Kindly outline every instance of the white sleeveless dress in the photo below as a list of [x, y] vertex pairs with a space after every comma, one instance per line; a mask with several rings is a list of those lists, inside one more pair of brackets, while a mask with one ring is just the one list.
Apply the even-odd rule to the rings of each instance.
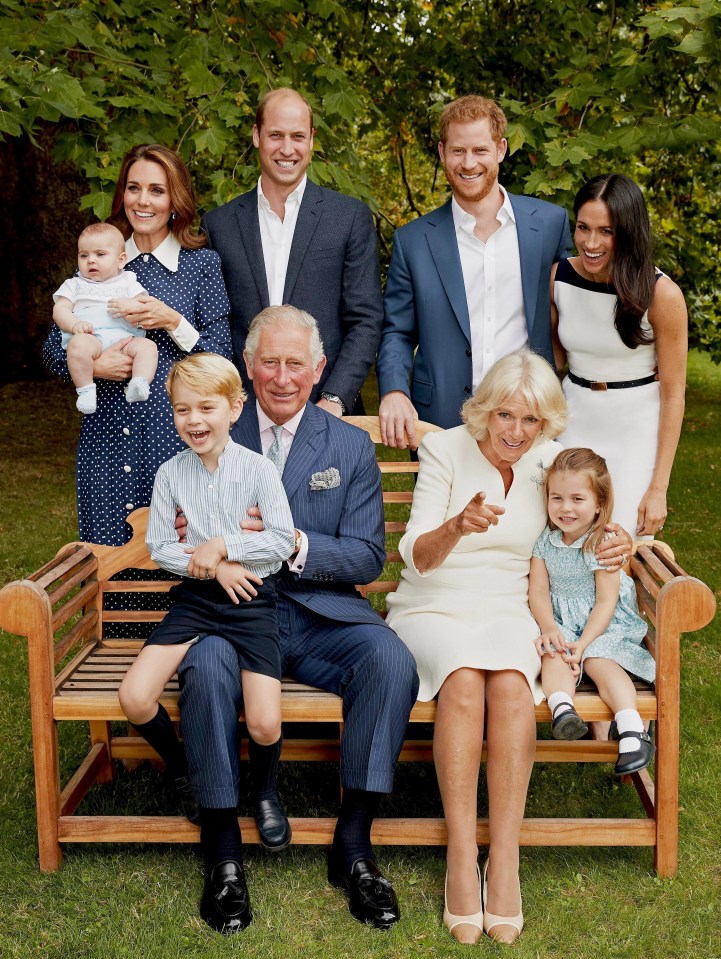
[[[576, 384], [566, 377], [562, 385], [569, 409], [569, 426], [557, 440], [565, 447], [589, 447], [606, 459], [613, 484], [615, 502], [612, 518], [636, 539], [638, 506], [651, 481], [656, 460], [660, 412], [660, 396], [658, 380], [642, 386], [598, 392]], [[631, 349], [624, 344], [614, 326], [614, 313], [617, 297], [612, 285], [588, 281], [575, 271], [567, 259], [558, 263], [554, 286], [554, 299], [558, 312], [558, 333], [560, 341], [567, 353], [569, 369], [577, 376], [596, 381], [629, 381], [647, 377], [655, 372], [658, 363], [654, 342]], [[645, 314], [641, 329], [653, 332]]]

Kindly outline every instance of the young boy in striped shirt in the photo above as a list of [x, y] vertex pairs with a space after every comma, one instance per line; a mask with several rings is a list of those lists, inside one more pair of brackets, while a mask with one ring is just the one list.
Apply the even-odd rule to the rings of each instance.
[[[174, 606], [150, 636], [119, 687], [119, 699], [126, 716], [166, 762], [180, 792], [187, 816], [204, 824], [202, 807], [198, 814], [188, 779], [185, 755], [170, 718], [158, 699], [192, 644], [212, 633], [234, 644], [241, 672], [245, 720], [248, 731], [251, 774], [257, 793], [275, 796], [275, 775], [282, 745], [280, 703], [280, 655], [276, 607], [275, 574], [294, 549], [294, 524], [278, 470], [270, 460], [233, 442], [228, 432], [240, 415], [245, 397], [239, 373], [230, 361], [212, 353], [188, 354], [171, 368], [166, 384], [173, 410], [175, 428], [188, 447], [161, 465], [155, 478], [146, 541], [152, 558], [161, 567], [183, 578], [170, 592]], [[254, 506], [260, 507], [265, 530], [246, 535], [239, 526]], [[278, 851], [290, 842], [290, 827], [280, 809], [286, 827], [267, 846]], [[178, 506], [187, 518], [187, 542], [179, 542], [175, 526]]]

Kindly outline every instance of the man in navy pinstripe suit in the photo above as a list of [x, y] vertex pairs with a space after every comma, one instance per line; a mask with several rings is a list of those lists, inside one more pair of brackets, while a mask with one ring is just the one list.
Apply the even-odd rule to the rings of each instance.
[[[367, 434], [308, 402], [326, 363], [314, 318], [292, 306], [268, 307], [253, 321], [243, 354], [257, 402], [248, 402], [231, 435], [235, 441], [271, 457], [281, 471], [296, 530], [295, 552], [276, 578], [283, 671], [304, 682], [343, 696], [344, 727], [341, 749], [341, 772], [344, 792], [329, 863], [329, 881], [348, 892], [352, 915], [379, 928], [388, 928], [400, 918], [395, 892], [376, 867], [370, 842], [370, 829], [381, 795], [391, 791], [395, 766], [418, 687], [415, 663], [405, 646], [353, 587], [376, 579], [384, 563], [384, 525], [380, 478], [374, 447]], [[225, 883], [228, 862], [241, 863], [240, 835], [235, 814], [238, 778], [238, 713], [242, 705], [239, 672], [233, 647], [218, 637], [207, 637], [188, 652], [181, 669], [181, 714], [190, 774], [201, 811], [201, 839], [206, 859], [206, 894], [219, 900], [218, 921], [209, 923], [222, 931], [236, 931], [223, 918], [237, 879]], [[252, 516], [244, 525], [250, 536], [263, 522]]]

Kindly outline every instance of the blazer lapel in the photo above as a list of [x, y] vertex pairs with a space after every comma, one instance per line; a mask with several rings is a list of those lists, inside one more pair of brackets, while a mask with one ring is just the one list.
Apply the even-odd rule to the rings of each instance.
[[284, 304], [291, 302], [294, 288], [298, 278], [308, 247], [321, 220], [323, 209], [323, 197], [322, 192], [316, 184], [308, 179], [298, 214], [290, 252], [284, 288], [283, 299]]
[[515, 195], [509, 194], [516, 221], [518, 243], [521, 268], [521, 279], [526, 322], [529, 335], [531, 335], [537, 307], [543, 248], [542, 223], [535, 210], [528, 211], [520, 209]]
[[463, 275], [453, 219], [450, 199], [446, 204], [427, 217], [428, 228], [426, 232], [427, 241], [440, 279], [460, 327], [470, 344], [471, 340], [470, 322]]
[[321, 451], [327, 442], [327, 426], [324, 415], [311, 403], [307, 403], [287, 459], [283, 474], [283, 486], [290, 501], [301, 483], [307, 482], [311, 469], [318, 459]]
[[244, 248], [251, 274], [256, 285], [263, 309], [269, 305], [269, 294], [264, 260], [263, 256], [257, 205], [257, 187], [239, 198], [235, 211], [240, 240]]

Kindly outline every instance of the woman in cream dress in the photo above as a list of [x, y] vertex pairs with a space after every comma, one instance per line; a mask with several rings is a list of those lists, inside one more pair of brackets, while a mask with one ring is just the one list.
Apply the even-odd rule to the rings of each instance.
[[[528, 606], [528, 576], [533, 545], [546, 524], [543, 475], [561, 447], [553, 440], [566, 426], [566, 406], [558, 380], [546, 360], [522, 350], [496, 362], [463, 410], [464, 426], [426, 436], [419, 450], [420, 467], [409, 524], [399, 547], [406, 566], [397, 592], [388, 597], [388, 622], [415, 655], [420, 679], [419, 700], [439, 699], [434, 732], [434, 756], [448, 832], [445, 923], [456, 940], [476, 943], [484, 931], [501, 942], [514, 942], [523, 927], [519, 879], [519, 838], [536, 739], [534, 704], [541, 701], [540, 662], [533, 643], [539, 632]], [[484, 876], [485, 895], [481, 906], [476, 840], [477, 790], [485, 723], [486, 727], [490, 846]], [[606, 562], [628, 550], [629, 537], [621, 535], [603, 551]]]

